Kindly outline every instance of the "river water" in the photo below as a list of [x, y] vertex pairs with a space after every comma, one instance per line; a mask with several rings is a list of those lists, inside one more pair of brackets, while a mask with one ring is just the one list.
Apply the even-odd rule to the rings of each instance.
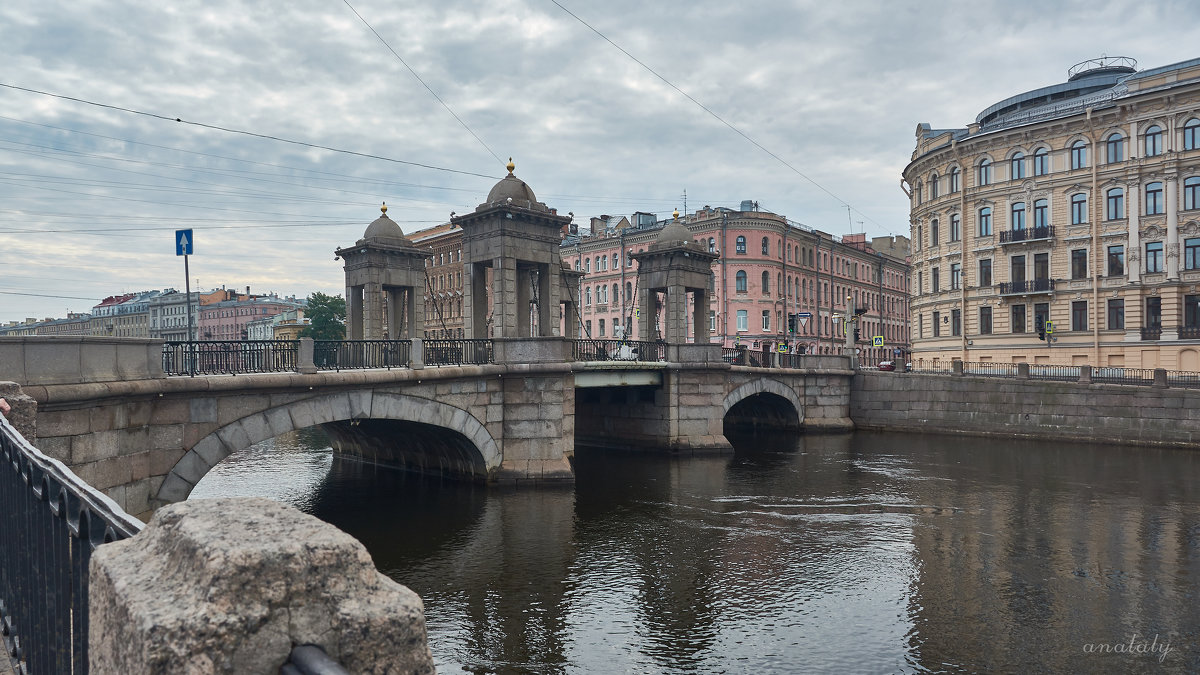
[[380, 570], [419, 593], [425, 603], [430, 642], [439, 673], [1200, 673], [1200, 454], [1184, 451], [919, 435], [867, 434], [736, 439], [733, 457], [676, 458], [577, 449], [575, 486], [543, 489], [492, 489], [417, 478], [334, 458], [322, 434], [309, 430], [279, 437], [227, 458], [199, 483], [191, 498], [255, 495], [286, 501], [347, 531], [366, 545]]

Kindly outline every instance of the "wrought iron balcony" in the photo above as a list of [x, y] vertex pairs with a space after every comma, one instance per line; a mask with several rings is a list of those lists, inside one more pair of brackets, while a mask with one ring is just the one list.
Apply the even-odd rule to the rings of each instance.
[[1038, 293], [1048, 293], [1053, 291], [1055, 287], [1055, 279], [1044, 278], [1025, 281], [1005, 282], [998, 283], [1000, 295], [1008, 295]]
[[1160, 340], [1162, 332], [1161, 326], [1156, 326], [1154, 327], [1143, 327], [1141, 330], [1141, 339], [1144, 341], [1155, 341]]
[[1000, 232], [1000, 240], [1001, 244], [1046, 239], [1054, 238], [1054, 226], [1044, 226], [1022, 229], [1017, 229]]
[[1181, 326], [1178, 330], [1178, 339], [1200, 339], [1200, 326]]

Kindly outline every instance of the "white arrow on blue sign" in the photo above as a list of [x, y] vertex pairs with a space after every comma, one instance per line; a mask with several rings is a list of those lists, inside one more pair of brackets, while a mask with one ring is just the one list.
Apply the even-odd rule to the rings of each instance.
[[177, 230], [175, 234], [177, 256], [193, 255], [193, 229], [187, 229], [185, 230]]

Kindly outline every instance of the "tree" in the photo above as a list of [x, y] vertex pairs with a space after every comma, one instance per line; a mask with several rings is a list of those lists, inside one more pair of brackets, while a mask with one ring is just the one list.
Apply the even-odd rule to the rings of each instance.
[[311, 324], [300, 332], [300, 337], [310, 337], [316, 340], [342, 340], [345, 336], [346, 304], [344, 299], [339, 295], [331, 296], [318, 292], [313, 292], [308, 298], [305, 316], [310, 319]]

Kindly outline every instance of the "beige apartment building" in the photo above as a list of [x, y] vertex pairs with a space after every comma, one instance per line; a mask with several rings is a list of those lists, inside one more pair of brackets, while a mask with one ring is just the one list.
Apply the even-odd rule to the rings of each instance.
[[915, 151], [902, 176], [911, 203], [912, 253], [911, 335], [914, 367], [946, 366], [950, 360], [1012, 362], [1200, 370], [1200, 58], [1139, 72], [1133, 59], [1108, 56], [1071, 67], [1066, 82], [1013, 96], [984, 109], [965, 129], [932, 129], [927, 123], [917, 126]]

